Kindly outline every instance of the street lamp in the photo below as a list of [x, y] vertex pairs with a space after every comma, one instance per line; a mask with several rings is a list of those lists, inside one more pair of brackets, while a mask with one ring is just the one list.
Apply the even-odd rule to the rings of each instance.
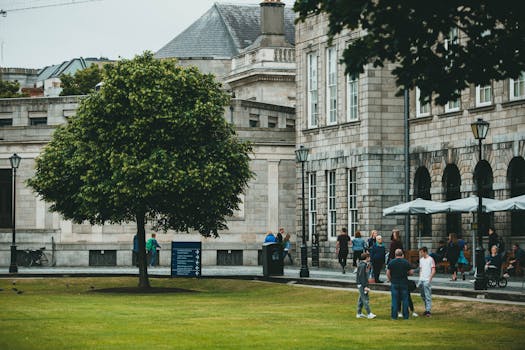
[[[483, 240], [481, 223], [480, 222], [482, 214], [482, 204], [481, 181], [481, 176], [478, 171], [477, 188], [478, 199], [477, 220], [477, 230], [478, 242], [475, 253], [476, 259], [476, 277], [474, 285], [474, 290], [483, 290], [487, 289], [485, 273], [484, 258]], [[471, 124], [472, 131], [474, 136], [479, 142], [479, 163], [482, 159], [482, 142], [486, 137], [489, 127], [489, 123], [478, 117], [477, 121]]]
[[302, 169], [302, 232], [301, 255], [301, 262], [300, 277], [309, 277], [309, 272], [307, 264], [307, 250], [306, 243], [305, 220], [305, 190], [304, 169], [304, 165], [307, 160], [308, 156], [309, 149], [301, 145], [300, 148], [295, 151], [296, 155], [296, 160], [301, 163]]
[[13, 175], [12, 176], [12, 233], [11, 256], [10, 265], [9, 269], [9, 273], [17, 273], [18, 271], [16, 259], [17, 259], [16, 238], [16, 226], [15, 222], [16, 216], [16, 172], [18, 167], [20, 163], [21, 157], [15, 153], [9, 158], [12, 170]]

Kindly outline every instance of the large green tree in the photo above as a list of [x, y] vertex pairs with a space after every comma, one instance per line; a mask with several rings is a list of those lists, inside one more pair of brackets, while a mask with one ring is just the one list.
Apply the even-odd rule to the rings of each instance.
[[88, 221], [93, 224], [136, 222], [139, 246], [140, 287], [149, 287], [145, 249], [145, 224], [149, 222], [157, 229], [173, 229], [179, 231], [196, 230], [205, 236], [218, 236], [218, 231], [226, 228], [225, 217], [232, 215], [252, 174], [249, 168], [250, 145], [239, 140], [223, 115], [229, 97], [211, 75], [201, 74], [196, 67], [182, 67], [169, 60], [163, 61], [155, 60], [151, 52], [104, 67], [103, 88], [82, 100], [76, 116], [66, 125], [59, 127], [36, 161], [36, 175], [27, 182], [43, 199], [53, 203], [51, 209], [76, 222]]
[[62, 90], [60, 94], [61, 96], [78, 95], [82, 95], [87, 94], [93, 91], [98, 83], [100, 83], [102, 79], [102, 71], [97, 64], [93, 64], [89, 67], [76, 71], [74, 75], [69, 74], [65, 74], [60, 77], [61, 81]]
[[[397, 84], [401, 89], [417, 87], [421, 89], [423, 98], [435, 93], [435, 101], [442, 105], [459, 97], [459, 91], [473, 84], [485, 85], [491, 81], [518, 77], [525, 69], [525, 2], [510, 0], [449, 0], [445, 1], [397, 0], [297, 0], [294, 5], [294, 9], [299, 15], [299, 20], [305, 20], [309, 15], [324, 13], [328, 15], [329, 21], [328, 34], [332, 37], [345, 29], [363, 29], [364, 35], [349, 43], [343, 54], [347, 72], [352, 75], [363, 72], [364, 65], [371, 63], [375, 66], [382, 66], [387, 61], [399, 64], [393, 71]], [[468, 38], [457, 44], [445, 40], [455, 27]]]

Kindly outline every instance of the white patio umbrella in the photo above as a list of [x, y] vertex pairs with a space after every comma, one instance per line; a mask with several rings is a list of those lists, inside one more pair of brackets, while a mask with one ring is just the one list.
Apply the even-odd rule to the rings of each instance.
[[521, 195], [521, 196], [514, 197], [504, 200], [501, 201], [493, 206], [492, 206], [490, 211], [510, 211], [525, 210], [525, 195]]
[[435, 207], [441, 203], [428, 200], [420, 199], [422, 198], [418, 198], [409, 202], [403, 203], [390, 207], [383, 209], [383, 216], [394, 215], [419, 214], [429, 214], [432, 209], [433, 211]]
[[[431, 214], [436, 213], [446, 213], [459, 212], [464, 213], [473, 212], [477, 212], [478, 209], [479, 199], [477, 196], [473, 196], [450, 201], [439, 203], [435, 206], [429, 208], [427, 213]], [[489, 198], [482, 198], [482, 212], [492, 212], [501, 201]]]

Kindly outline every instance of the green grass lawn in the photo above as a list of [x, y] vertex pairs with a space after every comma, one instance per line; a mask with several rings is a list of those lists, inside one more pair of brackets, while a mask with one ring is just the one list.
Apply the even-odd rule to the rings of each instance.
[[[525, 307], [449, 300], [434, 297], [433, 317], [394, 321], [390, 320], [390, 298], [388, 294], [371, 293], [371, 310], [379, 316], [376, 320], [355, 319], [357, 293], [353, 291], [320, 289], [267, 283], [263, 282], [216, 279], [151, 279], [152, 286], [188, 289], [197, 292], [185, 292], [156, 294], [102, 293], [91, 291], [105, 288], [137, 286], [137, 278], [37, 278], [16, 280], [16, 286], [12, 285], [13, 279], [0, 279], [0, 345], [0, 349], [152, 349], [389, 349], [525, 349]], [[420, 296], [412, 295], [417, 311], [423, 312]], [[17, 294], [12, 287], [22, 290], [24, 294]]]

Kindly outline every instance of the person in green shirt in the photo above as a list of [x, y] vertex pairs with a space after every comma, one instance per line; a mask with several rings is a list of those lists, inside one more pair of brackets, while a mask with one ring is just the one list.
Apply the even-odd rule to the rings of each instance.
[[156, 239], [156, 234], [152, 232], [151, 238], [147, 240], [146, 246], [146, 250], [150, 257], [150, 266], [153, 267], [155, 266], [157, 255], [157, 248], [161, 248]]

